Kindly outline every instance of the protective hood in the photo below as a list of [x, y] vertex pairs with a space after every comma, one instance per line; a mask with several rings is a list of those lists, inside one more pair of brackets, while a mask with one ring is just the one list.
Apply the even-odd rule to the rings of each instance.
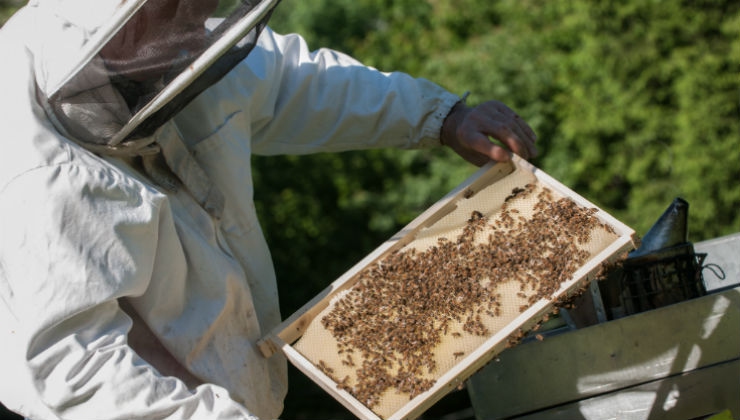
[[36, 0], [30, 4], [40, 9], [45, 36], [36, 50], [35, 64], [39, 101], [54, 124], [65, 136], [96, 152], [111, 155], [143, 155], [157, 151], [157, 146], [152, 144], [151, 135], [203, 90], [215, 83], [247, 55], [252, 48], [278, 0]]

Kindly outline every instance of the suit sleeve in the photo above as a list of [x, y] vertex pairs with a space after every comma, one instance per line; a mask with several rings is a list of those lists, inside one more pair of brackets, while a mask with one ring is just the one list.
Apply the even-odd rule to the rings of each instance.
[[349, 56], [330, 49], [310, 50], [299, 35], [282, 36], [266, 28], [251, 54], [225, 78], [205, 92], [204, 96], [178, 116], [178, 122], [187, 127], [186, 132], [198, 132], [198, 122], [217, 114], [233, 116], [243, 123], [242, 132], [251, 134], [252, 152], [265, 155], [347, 151], [382, 147], [413, 148], [437, 146], [442, 123], [451, 108], [460, 98], [430, 81], [399, 72], [385, 73], [364, 65]]

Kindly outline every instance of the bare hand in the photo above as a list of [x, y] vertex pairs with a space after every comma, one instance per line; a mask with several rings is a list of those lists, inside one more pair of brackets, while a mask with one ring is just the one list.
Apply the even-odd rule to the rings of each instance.
[[[526, 122], [522, 119], [511, 109], [499, 101], [488, 101], [472, 108], [461, 102], [454, 106], [443, 123], [441, 138], [442, 144], [450, 147], [462, 157], [475, 165], [480, 166], [491, 160], [502, 162], [510, 160], [512, 151], [526, 160], [536, 157], [538, 152], [535, 145], [536, 135]], [[491, 141], [489, 137], [497, 139], [504, 147]]]

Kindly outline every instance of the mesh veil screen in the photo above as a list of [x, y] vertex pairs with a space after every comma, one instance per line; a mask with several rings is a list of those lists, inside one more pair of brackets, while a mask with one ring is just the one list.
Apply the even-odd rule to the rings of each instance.
[[209, 0], [152, 0], [145, 3], [128, 21], [100, 50], [98, 55], [49, 98], [48, 102], [56, 118], [73, 139], [89, 144], [110, 145], [112, 140], [131, 119], [202, 55], [228, 34], [234, 38], [228, 50], [177, 93], [175, 97], [137, 125], [125, 139], [143, 138], [151, 134], [206, 88], [217, 82], [250, 52], [271, 14], [271, 10], [248, 33], [235, 35], [229, 29], [259, 4], [256, 0], [229, 1]]

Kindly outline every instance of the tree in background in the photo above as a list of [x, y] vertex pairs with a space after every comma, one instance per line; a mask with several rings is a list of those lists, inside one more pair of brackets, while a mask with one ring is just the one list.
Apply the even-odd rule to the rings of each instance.
[[26, 2], [23, 0], [0, 0], [0, 26], [5, 23], [6, 20], [21, 6]]

